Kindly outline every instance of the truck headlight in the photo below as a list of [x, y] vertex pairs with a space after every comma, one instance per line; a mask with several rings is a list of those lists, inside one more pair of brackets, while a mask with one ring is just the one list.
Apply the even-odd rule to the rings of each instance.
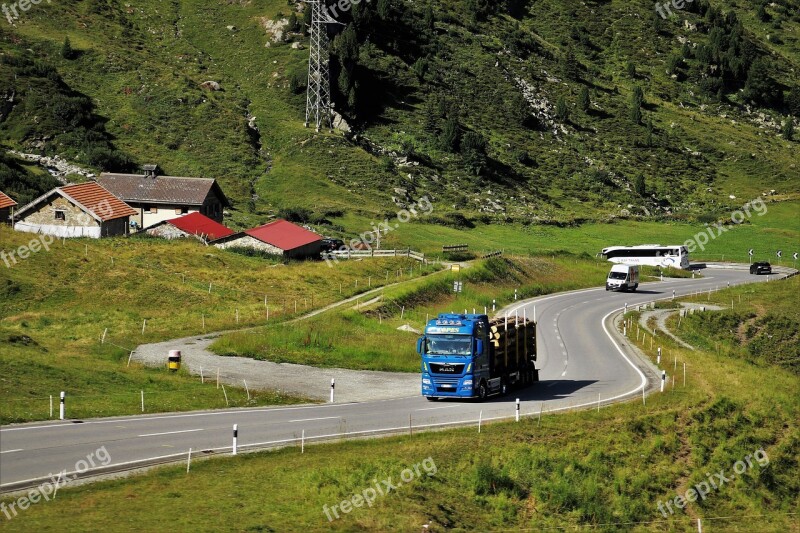
[[423, 378], [422, 381], [423, 384], [427, 385], [431, 385], [431, 380], [427, 378]]
[[462, 382], [462, 386], [465, 387], [472, 387], [473, 383], [473, 380], [471, 379], [467, 379]]

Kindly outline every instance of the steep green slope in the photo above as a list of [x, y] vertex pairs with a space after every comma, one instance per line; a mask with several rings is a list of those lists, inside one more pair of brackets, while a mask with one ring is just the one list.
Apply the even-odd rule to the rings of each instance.
[[[157, 161], [168, 174], [217, 176], [235, 202], [233, 225], [253, 223], [282, 208], [302, 206], [344, 228], [361, 230], [365, 220], [394, 209], [392, 195], [400, 202], [427, 194], [434, 196], [440, 221], [452, 223], [451, 210], [482, 222], [571, 221], [630, 214], [691, 217], [777, 189], [779, 193], [798, 193], [797, 143], [780, 132], [788, 112], [800, 113], [797, 3], [786, 0], [759, 9], [723, 2], [695, 3], [696, 10], [662, 21], [650, 2], [510, 2], [512, 8], [477, 0], [435, 0], [425, 3], [396, 0], [363, 3], [339, 17], [350, 24], [332, 42], [332, 84], [336, 106], [353, 126], [355, 135], [319, 133], [303, 127], [308, 37], [303, 32], [303, 5], [274, 0], [217, 3], [205, 0], [141, 1], [133, 5], [114, 0], [78, 0], [33, 6], [11, 25], [0, 25], [0, 142], [22, 150], [58, 153], [104, 170]], [[298, 30], [274, 32], [274, 21], [285, 21]], [[219, 82], [220, 92], [202, 87], [206, 81]], [[342, 210], [351, 216], [336, 220]]]

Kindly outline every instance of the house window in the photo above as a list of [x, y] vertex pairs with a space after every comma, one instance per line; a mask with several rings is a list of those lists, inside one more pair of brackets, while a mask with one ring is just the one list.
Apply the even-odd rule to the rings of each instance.
[[60, 221], [65, 221], [66, 219], [66, 212], [63, 210], [55, 210], [54, 214], [55, 218], [55, 220]]
[[158, 212], [158, 209], [155, 207], [149, 206], [145, 206], [144, 208], [144, 212], [146, 213], [150, 213], [154, 214]]

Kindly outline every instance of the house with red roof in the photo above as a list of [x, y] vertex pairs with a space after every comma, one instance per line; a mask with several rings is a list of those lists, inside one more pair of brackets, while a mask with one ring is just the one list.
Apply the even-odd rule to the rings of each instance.
[[14, 229], [18, 231], [61, 237], [85, 237], [96, 238], [128, 234], [130, 216], [136, 215], [136, 211], [94, 181], [55, 188], [19, 209], [14, 216]]
[[155, 224], [144, 230], [148, 235], [164, 238], [169, 240], [174, 239], [190, 237], [195, 237], [206, 243], [220, 239], [235, 234], [232, 230], [204, 215], [198, 212], [192, 213]]
[[17, 203], [4, 193], [0, 190], [0, 223], [5, 223], [10, 221], [11, 209], [17, 205]]
[[267, 224], [220, 239], [213, 244], [220, 248], [249, 248], [272, 254], [294, 259], [301, 258], [318, 257], [322, 249], [322, 237], [317, 234], [285, 220], [279, 219]]

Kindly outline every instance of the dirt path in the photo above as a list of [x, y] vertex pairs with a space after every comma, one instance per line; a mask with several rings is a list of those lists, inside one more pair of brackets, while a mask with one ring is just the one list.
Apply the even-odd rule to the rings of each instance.
[[[266, 389], [279, 391], [324, 401], [329, 399], [331, 379], [335, 379], [336, 402], [352, 402], [416, 396], [421, 393], [418, 373], [401, 373], [351, 370], [336, 368], [321, 368], [285, 363], [276, 363], [241, 357], [218, 356], [208, 349], [209, 345], [219, 337], [233, 331], [223, 331], [137, 346], [131, 360], [150, 366], [165, 366], [169, 350], [180, 350], [182, 354], [182, 364], [192, 374], [200, 376], [201, 372], [206, 379], [216, 380], [218, 371], [220, 382], [243, 387], [245, 379], [250, 389]], [[378, 300], [376, 294], [387, 288], [419, 280], [415, 278], [377, 288], [331, 304], [291, 320], [287, 324], [306, 320], [333, 309], [356, 302], [363, 304]], [[254, 332], [264, 327], [260, 326], [237, 331], [244, 332]], [[434, 276], [446, 270], [428, 275]], [[414, 349], [411, 342], [408, 349]]]

